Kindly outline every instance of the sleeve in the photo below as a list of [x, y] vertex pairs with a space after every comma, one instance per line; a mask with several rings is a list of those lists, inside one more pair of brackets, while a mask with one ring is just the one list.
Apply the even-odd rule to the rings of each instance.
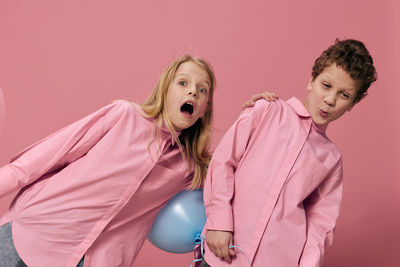
[[307, 238], [300, 261], [299, 267], [321, 267], [323, 262], [325, 248], [331, 245], [333, 240], [333, 235], [336, 222], [339, 213], [342, 195], [343, 179], [341, 160], [339, 162], [336, 169], [332, 172], [333, 174], [326, 179], [324, 181], [305, 201], [304, 206], [306, 214], [307, 226]]
[[33, 182], [45, 174], [56, 170], [63, 167], [86, 154], [102, 137], [112, 126], [115, 121], [119, 117], [116, 110], [120, 103], [115, 102], [69, 125], [47, 137], [35, 143], [18, 154], [7, 164], [0, 168], [0, 197], [19, 189]]
[[259, 100], [253, 108], [249, 108], [243, 111], [239, 117], [226, 133], [220, 142], [215, 151], [209, 166], [208, 172], [204, 187], [204, 202], [206, 209], [206, 213], [207, 219], [205, 229], [210, 230], [233, 231], [233, 220], [231, 202], [234, 192], [234, 180], [235, 172], [241, 159], [245, 152], [248, 144], [255, 130], [264, 116], [270, 108], [271, 104], [263, 100]]

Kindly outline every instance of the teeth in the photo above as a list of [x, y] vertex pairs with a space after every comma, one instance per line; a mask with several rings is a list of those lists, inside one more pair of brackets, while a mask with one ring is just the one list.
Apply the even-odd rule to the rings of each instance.
[[187, 102], [185, 103], [193, 106], [194, 105], [190, 102]]

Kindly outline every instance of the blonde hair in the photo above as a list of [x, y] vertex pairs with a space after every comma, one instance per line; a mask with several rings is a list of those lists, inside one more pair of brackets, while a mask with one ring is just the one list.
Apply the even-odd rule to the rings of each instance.
[[[193, 166], [194, 176], [189, 189], [196, 189], [203, 185], [207, 172], [208, 165], [211, 158], [209, 151], [209, 145], [211, 133], [211, 128], [213, 104], [213, 94], [216, 83], [215, 76], [211, 65], [204, 60], [199, 58], [194, 58], [189, 55], [185, 55], [177, 59], [169, 65], [160, 77], [152, 93], [140, 107], [145, 112], [145, 116], [154, 118], [154, 125], [152, 133], [149, 140], [149, 151], [154, 138], [154, 133], [157, 132], [158, 150], [160, 149], [159, 144], [161, 129], [163, 121], [177, 143], [183, 157], [187, 159], [189, 173]], [[180, 65], [186, 62], [193, 62], [207, 72], [210, 78], [211, 86], [209, 92], [208, 107], [204, 115], [200, 118], [190, 127], [183, 130], [178, 138], [177, 134], [168, 117], [165, 106], [168, 89]]]

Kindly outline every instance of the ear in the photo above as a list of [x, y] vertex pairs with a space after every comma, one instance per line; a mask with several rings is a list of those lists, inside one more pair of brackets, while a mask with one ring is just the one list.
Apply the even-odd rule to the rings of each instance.
[[307, 90], [310, 91], [311, 91], [313, 82], [313, 77], [310, 77], [310, 79], [307, 86]]

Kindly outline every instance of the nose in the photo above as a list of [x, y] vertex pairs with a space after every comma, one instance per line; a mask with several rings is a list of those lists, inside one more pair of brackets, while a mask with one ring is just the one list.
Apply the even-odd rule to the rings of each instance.
[[337, 96], [336, 96], [335, 92], [329, 92], [326, 96], [325, 94], [324, 101], [325, 103], [330, 106], [335, 106]]
[[196, 98], [197, 96], [197, 88], [193, 86], [189, 87], [189, 89], [188, 94], [191, 95]]

